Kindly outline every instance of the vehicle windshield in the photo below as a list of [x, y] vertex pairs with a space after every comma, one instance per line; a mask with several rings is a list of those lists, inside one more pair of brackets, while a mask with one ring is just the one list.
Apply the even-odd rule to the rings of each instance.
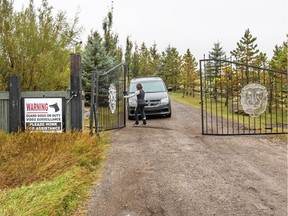
[[[141, 83], [143, 87], [143, 89], [146, 93], [163, 92], [167, 91], [164, 82], [161, 80], [157, 80], [153, 81], [142, 81]], [[134, 93], [136, 91], [136, 87], [137, 83], [136, 82], [132, 82], [129, 91], [129, 93]]]

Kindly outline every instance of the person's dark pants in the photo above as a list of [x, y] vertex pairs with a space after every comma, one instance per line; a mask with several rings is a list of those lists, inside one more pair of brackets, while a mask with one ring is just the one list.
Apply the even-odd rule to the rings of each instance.
[[136, 122], [134, 123], [139, 124], [139, 116], [138, 116], [140, 113], [143, 121], [143, 124], [146, 124], [146, 118], [144, 110], [145, 105], [137, 105], [135, 112], [135, 116]]

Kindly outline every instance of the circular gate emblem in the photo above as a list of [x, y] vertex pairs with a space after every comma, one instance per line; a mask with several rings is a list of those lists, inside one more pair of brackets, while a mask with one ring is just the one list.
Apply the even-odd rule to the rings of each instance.
[[241, 91], [241, 103], [243, 107], [244, 112], [248, 114], [252, 117], [256, 117], [260, 116], [261, 113], [265, 112], [268, 101], [268, 93], [265, 86], [256, 83], [252, 83], [243, 87]]
[[114, 113], [116, 109], [117, 95], [116, 89], [114, 85], [112, 84], [110, 84], [109, 91], [108, 99], [109, 103], [109, 107], [112, 114]]

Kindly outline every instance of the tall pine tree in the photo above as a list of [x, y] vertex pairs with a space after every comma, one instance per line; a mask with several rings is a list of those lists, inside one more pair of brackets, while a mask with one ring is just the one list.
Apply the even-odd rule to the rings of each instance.
[[119, 46], [119, 41], [118, 34], [113, 32], [112, 30], [113, 22], [113, 10], [111, 9], [108, 13], [106, 18], [104, 20], [102, 25], [103, 27], [104, 35], [104, 39], [103, 44], [108, 55], [112, 57], [115, 63], [116, 64], [121, 63], [123, 54], [122, 51], [122, 50]]
[[[236, 58], [236, 61], [247, 65], [261, 67], [265, 67], [267, 60], [266, 54], [265, 54], [261, 52], [257, 48], [258, 45], [256, 43], [257, 38], [252, 36], [249, 29], [248, 28], [245, 32], [244, 36], [241, 38], [240, 42], [237, 43], [237, 48], [230, 52], [232, 56]], [[244, 86], [244, 84], [248, 84], [253, 76], [253, 71], [247, 67], [239, 67], [245, 75], [242, 80], [241, 82]]]
[[285, 72], [287, 73], [288, 69], [288, 56], [287, 58], [288, 52], [288, 42], [286, 41], [287, 42], [282, 42], [284, 43], [280, 46], [276, 45], [274, 50], [273, 51], [274, 54], [270, 62], [270, 67], [273, 69]]
[[192, 97], [194, 97], [195, 90], [196, 84], [197, 79], [199, 79], [199, 74], [197, 71], [197, 62], [195, 58], [191, 53], [189, 49], [188, 48], [182, 59], [181, 74], [181, 82], [183, 86], [183, 97], [182, 95], [183, 99], [185, 95], [192, 94]]
[[125, 62], [128, 73], [128, 78], [130, 78], [129, 75], [130, 75], [132, 60], [132, 54], [133, 44], [129, 37], [127, 37], [126, 40], [125, 58]]
[[257, 58], [258, 52], [259, 54], [259, 49], [257, 49], [258, 44], [257, 46], [256, 42], [257, 38], [252, 36], [252, 35], [249, 29], [246, 29], [244, 35], [240, 40], [240, 42], [237, 42], [237, 48], [230, 52], [233, 57], [235, 57], [237, 62], [240, 62], [244, 64], [254, 65], [255, 62]]
[[140, 57], [139, 61], [140, 67], [140, 72], [141, 76], [149, 76], [153, 73], [150, 69], [149, 67], [149, 63], [151, 60], [150, 54], [148, 48], [147, 48], [145, 43], [144, 42], [141, 44], [139, 56]]
[[169, 45], [163, 53], [162, 51], [161, 62], [161, 68], [160, 75], [167, 85], [173, 87], [173, 89], [175, 92], [180, 85], [181, 61], [183, 61], [182, 60], [180, 55], [176, 48]]
[[140, 57], [138, 45], [135, 42], [135, 48], [133, 53], [132, 56], [131, 64], [130, 69], [130, 78], [132, 78], [139, 77], [140, 75]]
[[149, 67], [151, 71], [151, 75], [156, 76], [157, 76], [158, 73], [159, 75], [161, 60], [161, 56], [157, 49], [157, 46], [155, 42], [149, 50], [151, 58], [150, 57]]

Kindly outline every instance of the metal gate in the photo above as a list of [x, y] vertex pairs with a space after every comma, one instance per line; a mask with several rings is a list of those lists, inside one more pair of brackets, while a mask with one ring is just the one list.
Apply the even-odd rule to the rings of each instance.
[[93, 129], [94, 127], [96, 132], [98, 136], [100, 131], [115, 129], [125, 127], [126, 125], [126, 102], [123, 97], [123, 93], [126, 92], [126, 65], [122, 64], [117, 65], [109, 70], [105, 71], [93, 71], [91, 79], [91, 91], [90, 114], [90, 134], [93, 134]]
[[237, 135], [280, 134], [287, 133], [287, 114], [288, 110], [287, 103], [287, 73], [270, 69], [246, 65], [244, 64], [226, 60], [204, 59], [200, 61], [201, 102], [202, 134], [211, 135]]

